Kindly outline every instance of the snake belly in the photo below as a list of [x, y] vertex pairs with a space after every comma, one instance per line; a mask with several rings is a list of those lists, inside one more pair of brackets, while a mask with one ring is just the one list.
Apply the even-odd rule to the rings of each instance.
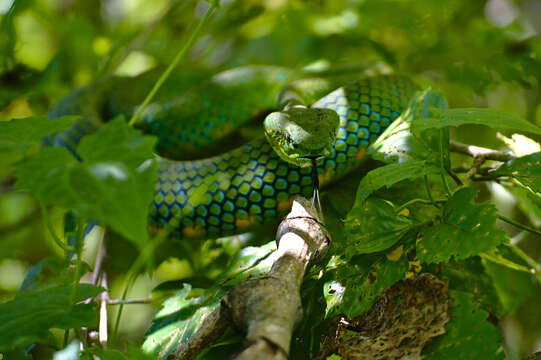
[[[208, 159], [192, 161], [178, 161], [159, 159], [159, 178], [155, 188], [155, 195], [150, 211], [152, 225], [158, 227], [169, 226], [174, 229], [178, 236], [192, 238], [225, 236], [249, 231], [262, 223], [275, 221], [278, 215], [289, 209], [293, 197], [299, 194], [309, 197], [312, 193], [311, 168], [299, 168], [280, 159], [265, 138], [258, 138], [229, 152]], [[416, 88], [414, 84], [405, 77], [395, 75], [371, 77], [353, 82], [336, 89], [314, 103], [312, 107], [332, 109], [339, 115], [340, 123], [331, 156], [325, 159], [317, 168], [321, 186], [344, 176], [364, 159], [368, 145], [375, 140], [406, 107]]]

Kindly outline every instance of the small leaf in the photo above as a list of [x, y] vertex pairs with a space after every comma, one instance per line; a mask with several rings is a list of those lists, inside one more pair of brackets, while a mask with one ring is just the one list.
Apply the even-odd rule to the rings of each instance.
[[193, 335], [201, 325], [208, 314], [210, 314], [219, 304], [219, 299], [210, 299], [203, 297], [193, 298], [187, 299], [191, 289], [191, 285], [185, 284], [183, 288], [174, 296], [168, 299], [164, 302], [163, 307], [156, 315], [151, 328], [147, 334], [142, 348], [145, 352], [157, 355], [159, 359], [165, 359], [177, 348], [178, 344], [185, 342]]
[[384, 254], [377, 257], [365, 257], [364, 264], [357, 264], [345, 263], [338, 266], [331, 275], [334, 275], [331, 281], [327, 282], [324, 287], [324, 294], [327, 305], [326, 316], [329, 317], [340, 314], [345, 314], [349, 319], [362, 314], [368, 310], [382, 293], [396, 282], [404, 278], [409, 268], [409, 262], [404, 254], [397, 261], [389, 260]]
[[345, 221], [345, 230], [347, 233], [347, 246], [345, 250], [346, 256], [350, 258], [355, 255], [376, 252], [384, 250], [395, 244], [411, 227], [412, 221], [406, 217], [396, 214], [393, 205], [386, 201], [381, 199], [369, 199], [360, 205], [356, 204], [349, 213]]
[[[12, 300], [0, 304], [0, 351], [27, 346], [35, 342], [42, 343], [50, 337], [49, 329], [54, 328], [66, 329], [84, 327], [97, 327], [97, 319], [95, 313], [95, 304], [84, 304], [70, 305], [73, 285], [62, 285], [39, 290], [21, 292]], [[105, 289], [87, 284], [78, 284], [74, 299], [75, 303], [91, 298], [102, 292]]]
[[360, 203], [364, 201], [375, 191], [385, 186], [388, 187], [403, 180], [417, 178], [429, 174], [439, 173], [441, 172], [440, 168], [428, 164], [424, 161], [416, 160], [412, 160], [401, 163], [396, 163], [383, 166], [370, 171], [359, 184], [356, 195], [355, 206], [360, 206]]
[[464, 109], [433, 110], [433, 116], [430, 118], [417, 118], [412, 123], [412, 127], [413, 131], [420, 131], [432, 128], [442, 128], [450, 126], [458, 126], [466, 124], [472, 124], [483, 125], [498, 129], [506, 129], [531, 133], [541, 135], [541, 128], [538, 127], [517, 116], [513, 115], [497, 110], [485, 108], [462, 108]]
[[517, 180], [520, 184], [538, 194], [541, 196], [541, 152], [537, 152], [532, 154], [521, 157], [511, 160], [504, 164], [490, 174], [494, 176], [507, 176], [512, 177]]
[[34, 145], [41, 144], [45, 136], [58, 132], [64, 131], [79, 117], [73, 116], [68, 116], [51, 119], [45, 116], [32, 117], [16, 119], [9, 121], [0, 121], [0, 152], [16, 150], [23, 150]]
[[489, 315], [486, 311], [479, 309], [478, 305], [473, 301], [471, 294], [458, 291], [450, 290], [450, 293], [453, 303], [449, 310], [451, 319], [447, 326], [447, 333], [436, 339], [425, 348], [424, 353], [427, 359], [431, 360], [472, 359], [503, 359], [504, 355], [500, 348], [501, 335], [499, 331], [487, 321]]
[[448, 261], [452, 257], [458, 260], [486, 251], [507, 241], [506, 233], [494, 226], [498, 216], [493, 204], [485, 203], [478, 204], [472, 203], [478, 191], [472, 188], [463, 188], [456, 192], [445, 205], [443, 213], [443, 223], [424, 228], [422, 236], [417, 242], [417, 255], [421, 261], [427, 263]]

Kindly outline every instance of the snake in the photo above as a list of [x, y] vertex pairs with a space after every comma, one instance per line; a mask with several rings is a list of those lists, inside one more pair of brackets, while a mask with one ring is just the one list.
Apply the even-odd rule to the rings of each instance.
[[[314, 190], [312, 173], [317, 171], [318, 183], [323, 187], [346, 176], [366, 158], [367, 148], [406, 108], [417, 87], [408, 77], [400, 75], [382, 75], [334, 80], [319, 79], [299, 71], [268, 65], [249, 65], [219, 72], [166, 101], [154, 102], [144, 112], [139, 127], [146, 132], [157, 136], [158, 176], [149, 212], [151, 230], [169, 226], [177, 238], [214, 238], [249, 232], [265, 223], [274, 222], [289, 209], [293, 198], [298, 195], [309, 197]], [[50, 117], [77, 114], [82, 116], [65, 131], [46, 138], [46, 144], [65, 146], [76, 154], [76, 146], [81, 137], [94, 132], [104, 123], [104, 119], [120, 113], [129, 114], [134, 109], [121, 103], [123, 93], [130, 93], [137, 79], [128, 85], [110, 77], [70, 92], [51, 108]], [[265, 134], [224, 152], [201, 158], [188, 159], [198, 152], [205, 153], [217, 139], [233, 135], [240, 124], [264, 111], [281, 109], [285, 93], [287, 101], [285, 112], [268, 114], [265, 119]], [[313, 116], [303, 117], [298, 111], [299, 105], [304, 103], [314, 110]], [[323, 153], [317, 163], [308, 161], [314, 151]], [[331, 131], [320, 123], [321, 118], [331, 118]], [[332, 140], [329, 145], [320, 139], [330, 136]]]

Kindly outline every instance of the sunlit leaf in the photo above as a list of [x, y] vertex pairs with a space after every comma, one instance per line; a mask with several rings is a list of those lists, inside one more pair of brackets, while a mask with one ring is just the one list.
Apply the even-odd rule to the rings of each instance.
[[201, 325], [207, 315], [213, 311], [220, 302], [216, 299], [210, 299], [203, 297], [193, 298], [187, 299], [188, 295], [191, 289], [191, 285], [185, 284], [183, 288], [174, 296], [165, 301], [162, 308], [155, 316], [152, 326], [146, 335], [146, 339], [141, 348], [146, 352], [157, 355], [159, 359], [165, 359], [177, 348], [178, 344], [185, 342], [194, 334]]
[[412, 221], [406, 217], [396, 214], [395, 210], [392, 204], [382, 199], [369, 199], [365, 202], [360, 204], [357, 203], [349, 213], [345, 221], [345, 229], [347, 233], [347, 246], [345, 250], [346, 256], [350, 258], [355, 255], [381, 251], [390, 247], [396, 243], [411, 227]]
[[375, 191], [385, 186], [388, 187], [402, 180], [418, 178], [428, 174], [440, 173], [440, 168], [430, 165], [423, 161], [417, 160], [412, 160], [401, 163], [394, 163], [377, 168], [369, 172], [360, 183], [356, 195], [355, 206], [364, 201]]
[[326, 313], [327, 317], [339, 314], [344, 314], [349, 318], [357, 316], [367, 311], [377, 299], [382, 292], [404, 277], [409, 269], [407, 257], [403, 254], [397, 259], [390, 260], [386, 255], [381, 255], [376, 258], [365, 258], [361, 264], [353, 264], [347, 263], [340, 265], [332, 272], [333, 278], [325, 284], [324, 291], [327, 307]]
[[521, 131], [541, 135], [541, 128], [537, 127], [517, 116], [506, 113], [498, 110], [486, 108], [465, 108], [463, 109], [434, 110], [433, 117], [429, 118], [417, 118], [412, 123], [412, 127], [414, 131], [420, 131], [431, 128], [441, 128], [451, 126], [458, 126], [466, 124], [472, 124], [483, 125], [498, 129], [507, 129], [517, 131]]
[[519, 183], [537, 193], [541, 196], [541, 152], [537, 152], [532, 154], [517, 158], [509, 161], [501, 166], [493, 172], [491, 172], [491, 176], [507, 176], [515, 178]]

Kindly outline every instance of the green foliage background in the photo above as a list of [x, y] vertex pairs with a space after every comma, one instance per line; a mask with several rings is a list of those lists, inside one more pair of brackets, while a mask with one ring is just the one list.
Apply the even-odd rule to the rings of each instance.
[[[444, 94], [451, 108], [487, 107], [504, 111], [541, 127], [541, 4], [535, 0], [499, 0], [481, 1], [459, 0], [329, 0], [325, 1], [243, 0], [223, 2], [177, 71], [189, 73], [187, 83], [170, 81], [162, 96], [178, 93], [188, 85], [226, 68], [247, 64], [269, 64], [336, 71], [355, 68], [367, 73], [396, 72], [407, 74], [423, 87], [430, 86]], [[367, 310], [380, 293], [409, 271], [408, 259], [391, 261], [381, 251], [402, 245], [406, 254], [414, 244], [425, 269], [448, 277], [463, 305], [455, 309], [456, 313], [472, 308], [471, 300], [499, 319], [498, 328], [503, 332], [506, 354], [512, 360], [532, 352], [541, 340], [541, 311], [538, 305], [541, 287], [522, 269], [529, 266], [505, 247], [494, 247], [511, 238], [520, 242], [520, 248], [538, 263], [541, 256], [541, 237], [497, 221], [496, 212], [536, 229], [541, 226], [540, 197], [539, 169], [524, 165], [538, 160], [538, 154], [506, 165], [496, 175], [516, 177], [517, 187], [476, 182], [454, 194], [442, 209], [410, 206], [411, 216], [396, 213], [396, 207], [424, 193], [422, 180], [409, 180], [418, 169], [413, 166], [432, 160], [418, 152], [411, 169], [390, 168], [402, 181], [392, 188], [379, 190], [385, 183], [364, 187], [366, 197], [376, 191], [376, 198], [358, 199], [352, 212], [353, 196], [361, 179], [358, 173], [346, 184], [330, 189], [324, 199], [329, 222], [342, 226], [341, 219], [345, 219], [346, 234], [363, 229], [375, 243], [360, 242], [352, 236], [334, 240], [345, 249], [339, 262], [329, 265], [324, 279], [309, 278], [305, 296], [320, 300], [306, 303], [313, 312], [306, 321], [321, 322], [317, 313], [357, 315]], [[48, 189], [30, 194], [13, 191], [11, 175], [16, 162], [36, 151], [42, 136], [66, 125], [70, 119], [53, 121], [43, 117], [52, 105], [71, 90], [108, 74], [133, 76], [156, 68], [155, 74], [169, 64], [209, 5], [205, 2], [181, 0], [115, 0], [104, 2], [57, 0], [16, 0], [0, 3], [0, 121], [35, 116], [32, 130], [10, 122], [12, 138], [0, 141], [0, 301], [12, 299], [30, 268], [47, 257], [60, 258], [64, 253], [54, 242], [36, 199], [62, 206], [47, 207], [52, 227], [57, 234], [64, 234], [66, 208], [77, 209], [77, 202], [54, 203], [55, 193]], [[140, 275], [128, 297], [147, 297], [155, 286], [152, 305], [129, 305], [120, 324], [120, 349], [128, 341], [141, 343], [153, 316], [160, 308], [161, 301], [182, 289], [163, 306], [193, 306], [182, 283], [190, 283], [195, 298], [214, 284], [238, 281], [248, 275], [238, 269], [249, 269], [255, 275], [264, 268], [259, 259], [268, 254], [268, 247], [254, 247], [239, 252], [244, 245], [262, 245], [240, 238], [222, 242], [178, 243], [158, 249], [155, 263], [147, 262], [151, 275]], [[100, 212], [81, 212], [85, 216], [109, 225], [118, 233], [132, 238], [133, 244], [119, 237], [110, 242], [108, 272], [112, 297], [120, 297], [126, 272], [148, 234], [130, 226], [123, 209], [109, 213], [110, 204], [104, 204]], [[476, 241], [481, 238], [457, 215], [466, 209], [471, 217], [482, 218], [494, 242], [475, 248], [462, 249], [452, 244], [444, 251], [436, 241], [442, 233]], [[494, 129], [476, 124], [452, 128], [451, 137], [461, 142], [497, 149], [506, 149]], [[139, 135], [113, 121], [101, 136], [88, 139], [88, 149], [106, 144], [110, 134], [108, 149], [121, 149], [123, 140]], [[321, 292], [323, 282], [339, 282], [347, 288], [343, 300]], [[136, 89], [129, 89], [130, 97], [141, 102], [156, 78], [151, 76]], [[430, 218], [436, 226], [424, 228], [421, 242], [408, 238], [420, 219]], [[66, 155], [59, 168], [68, 167], [71, 173], [91, 171]], [[439, 176], [427, 171], [435, 199], [446, 195], [439, 181]], [[66, 266], [43, 265], [62, 287]], [[380, 224], [354, 222], [376, 212], [385, 222], [385, 233], [379, 233]], [[96, 242], [86, 242], [82, 259], [92, 265], [96, 254]], [[470, 166], [472, 161], [463, 155], [451, 154], [452, 167]], [[295, 357], [305, 358], [315, 345], [300, 342]], [[429, 121], [416, 123], [428, 139], [436, 139]], [[64, 332], [47, 333], [49, 343], [60, 346]], [[37, 179], [22, 168], [18, 170], [24, 186]], [[149, 154], [153, 139], [145, 138], [139, 154]], [[105, 155], [88, 151], [89, 163], [102, 161]], [[213, 300], [208, 298], [190, 313], [204, 312]], [[33, 353], [46, 358], [54, 350], [40, 346]], [[132, 180], [134, 189], [152, 182], [150, 178]], [[369, 272], [387, 269], [372, 285]], [[43, 151], [34, 161], [50, 166]], [[474, 324], [487, 318], [485, 312], [476, 312]], [[183, 312], [170, 322], [188, 323]], [[455, 225], [466, 230], [460, 235], [448, 231]], [[450, 261], [442, 271], [430, 263]], [[514, 147], [519, 154], [527, 144], [524, 140]], [[306, 339], [310, 332], [305, 324], [299, 330]], [[461, 332], [465, 324], [454, 324], [454, 331]], [[129, 164], [138, 158], [115, 159]], [[446, 113], [455, 120], [462, 116], [457, 113]], [[514, 131], [502, 130], [509, 137]], [[164, 320], [158, 317], [153, 326]]]

